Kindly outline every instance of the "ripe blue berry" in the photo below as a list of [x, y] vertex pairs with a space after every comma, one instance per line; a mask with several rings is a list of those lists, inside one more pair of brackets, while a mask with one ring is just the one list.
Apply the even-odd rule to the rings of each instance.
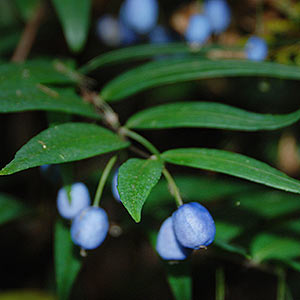
[[256, 36], [253, 36], [248, 39], [248, 40], [245, 47], [246, 56], [249, 60], [258, 61], [262, 61], [267, 57], [268, 53], [268, 48], [266, 43], [263, 39]]
[[73, 219], [79, 212], [85, 208], [90, 205], [90, 196], [87, 187], [82, 183], [76, 183], [71, 186], [70, 194], [71, 200], [70, 202], [69, 200], [66, 189], [65, 188], [61, 188], [58, 192], [57, 199], [57, 207], [60, 214], [63, 218], [69, 219]]
[[213, 242], [215, 235], [215, 230], [216, 232], [214, 221], [208, 210], [203, 206], [196, 202], [191, 202], [181, 206], [173, 213], [172, 217], [174, 229], [175, 234], [177, 239], [183, 246], [188, 248], [197, 249], [203, 246], [207, 246]]
[[114, 197], [117, 201], [121, 202], [120, 196], [117, 188], [118, 182], [118, 170], [116, 170], [113, 177], [112, 182], [112, 187], [111, 185], [112, 193]]
[[210, 36], [211, 34], [212, 29], [208, 18], [204, 15], [198, 14], [196, 14], [192, 16], [191, 15], [187, 29], [185, 33], [185, 38], [189, 43], [202, 44], [206, 42]]
[[205, 14], [208, 18], [210, 22], [212, 29], [213, 33], [219, 34], [225, 31], [228, 27], [230, 23], [231, 18], [231, 14], [230, 9], [226, 1], [227, 0], [206, 0], [204, 4], [204, 12]]
[[135, 31], [140, 34], [146, 34], [156, 25], [158, 17], [158, 12], [159, 10], [157, 0], [125, 0], [121, 7], [120, 13], [122, 21], [131, 28]]
[[149, 39], [150, 43], [155, 44], [160, 44], [167, 43], [172, 41], [172, 39], [168, 31], [163, 26], [157, 25], [149, 34]]
[[165, 260], [182, 260], [186, 259], [189, 254], [191, 253], [191, 249], [184, 248], [177, 240], [174, 233], [173, 226], [172, 217], [168, 217], [163, 223], [160, 228], [157, 239], [156, 248], [157, 251], [160, 256]]
[[137, 42], [139, 38], [137, 34], [130, 28], [121, 20], [119, 22], [120, 29], [121, 43], [124, 46], [133, 44]]
[[121, 42], [121, 38], [120, 27], [118, 20], [109, 15], [106, 15], [102, 17], [97, 21], [97, 33], [100, 40], [106, 45], [110, 47], [114, 47], [119, 46]]
[[107, 234], [109, 228], [109, 224], [107, 215], [105, 211], [101, 208], [97, 207], [89, 207], [84, 209], [81, 213], [76, 216], [72, 223], [71, 228], [71, 237], [74, 243], [82, 248], [86, 250], [93, 249], [97, 248], [104, 240]]

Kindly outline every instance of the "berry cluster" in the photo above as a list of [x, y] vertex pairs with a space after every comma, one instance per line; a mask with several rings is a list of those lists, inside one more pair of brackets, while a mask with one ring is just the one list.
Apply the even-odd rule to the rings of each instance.
[[214, 221], [208, 210], [203, 206], [195, 201], [181, 206], [168, 218], [162, 224], [158, 234], [156, 248], [159, 255], [165, 260], [182, 260], [186, 259], [193, 249], [198, 249], [210, 245], [214, 239], [216, 231]]
[[82, 183], [74, 183], [67, 191], [65, 187], [60, 189], [57, 196], [57, 207], [59, 212], [62, 217], [67, 219], [72, 220], [71, 231], [71, 237], [74, 243], [84, 249], [95, 249], [103, 242], [107, 234], [109, 227], [108, 217], [105, 211], [101, 208], [91, 206], [90, 196], [87, 187]]

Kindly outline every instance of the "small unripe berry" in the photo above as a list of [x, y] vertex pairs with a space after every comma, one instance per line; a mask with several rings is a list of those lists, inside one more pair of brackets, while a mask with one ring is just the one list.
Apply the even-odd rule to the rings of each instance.
[[206, 42], [210, 36], [211, 34], [211, 30], [212, 30], [208, 17], [204, 15], [198, 14], [196, 14], [192, 16], [191, 15], [188, 26], [185, 33], [185, 38], [187, 42], [195, 44], [200, 44], [200, 45]]
[[89, 207], [84, 209], [80, 214], [76, 216], [72, 223], [71, 228], [71, 237], [74, 243], [82, 248], [86, 250], [93, 249], [97, 248], [104, 240], [107, 234], [109, 228], [109, 224], [107, 215], [105, 211], [101, 208], [97, 207]]
[[86, 186], [82, 183], [78, 182], [73, 184], [70, 189], [70, 193], [71, 201], [69, 200], [67, 192], [65, 188], [61, 188], [58, 192], [57, 197], [57, 206], [59, 214], [64, 218], [68, 219], [72, 219], [81, 212], [80, 211], [89, 206], [91, 201], [90, 198], [89, 192]]
[[173, 227], [172, 217], [168, 217], [163, 223], [160, 228], [157, 238], [156, 249], [161, 258], [165, 260], [182, 260], [186, 259], [189, 254], [191, 253], [191, 249], [184, 248], [177, 240], [174, 232]]
[[248, 39], [248, 40], [245, 47], [246, 56], [249, 60], [258, 61], [264, 61], [268, 54], [268, 48], [266, 43], [265, 40], [256, 36], [253, 36]]
[[118, 170], [116, 170], [113, 177], [112, 181], [111, 190], [112, 188], [112, 193], [115, 199], [119, 202], [121, 202], [121, 201], [118, 189], [117, 190], [118, 182]]
[[231, 18], [231, 14], [230, 9], [226, 1], [227, 0], [206, 0], [204, 4], [204, 12], [205, 14], [208, 18], [212, 28], [212, 31], [217, 34], [219, 34], [225, 31], [228, 27], [230, 23]]
[[158, 17], [158, 9], [159, 11], [157, 0], [125, 0], [121, 8], [120, 13], [122, 21], [132, 29], [136, 32], [140, 34], [146, 34], [156, 25]]
[[196, 202], [191, 202], [181, 206], [174, 212], [172, 216], [174, 231], [177, 239], [181, 245], [188, 248], [197, 249], [203, 246], [207, 246], [213, 242], [215, 235], [216, 231], [214, 221], [208, 210], [203, 206]]

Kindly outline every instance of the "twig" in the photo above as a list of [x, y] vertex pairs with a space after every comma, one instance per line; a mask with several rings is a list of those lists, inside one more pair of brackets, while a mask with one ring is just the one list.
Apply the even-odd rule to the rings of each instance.
[[31, 19], [27, 23], [23, 32], [20, 40], [17, 46], [11, 59], [11, 61], [16, 62], [22, 62], [26, 59], [29, 54], [35, 39], [37, 32], [38, 29], [42, 21], [45, 14], [45, 6], [44, 1], [37, 6], [36, 10]]

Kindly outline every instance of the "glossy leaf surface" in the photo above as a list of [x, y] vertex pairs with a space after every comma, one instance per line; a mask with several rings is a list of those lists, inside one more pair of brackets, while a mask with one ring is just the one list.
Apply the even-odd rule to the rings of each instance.
[[126, 124], [127, 128], [144, 129], [159, 129], [185, 127], [215, 128], [224, 129], [252, 131], [259, 130], [272, 130], [287, 126], [296, 122], [300, 119], [300, 110], [297, 111], [290, 114], [282, 115], [260, 114], [250, 112], [219, 103], [195, 102], [183, 102], [179, 103], [167, 104], [147, 109], [136, 114], [130, 117]]
[[176, 149], [167, 151], [162, 154], [162, 158], [166, 161], [170, 163], [218, 172], [238, 177], [259, 183], [279, 189], [296, 193], [300, 193], [300, 182], [290, 177], [276, 169], [262, 162], [246, 156], [221, 150], [200, 148], [184, 148], [180, 149]]
[[107, 101], [115, 101], [120, 100], [147, 89], [163, 85], [194, 80], [214, 78], [227, 77], [256, 76], [262, 76], [274, 78], [289, 79], [300, 80], [300, 72], [299, 68], [295, 66], [283, 65], [271, 62], [256, 62], [244, 60], [211, 60], [198, 58], [192, 58], [172, 59], [161, 61], [154, 61], [126, 72], [120, 75], [105, 85], [100, 94], [103, 99]]
[[47, 164], [56, 164], [80, 160], [105, 153], [121, 149], [126, 147], [130, 144], [122, 140], [116, 135], [110, 131], [97, 125], [85, 123], [66, 123], [64, 124], [55, 126], [45, 130], [34, 137], [17, 152], [14, 159], [4, 168], [0, 171], [0, 175], [7, 175], [30, 168]]
[[161, 176], [163, 165], [161, 161], [148, 159], [150, 160], [137, 159], [133, 158], [128, 160], [119, 168], [118, 175], [118, 189], [121, 201], [129, 213], [136, 222], [140, 222], [141, 218], [141, 211], [144, 204], [153, 187], [157, 184]]

